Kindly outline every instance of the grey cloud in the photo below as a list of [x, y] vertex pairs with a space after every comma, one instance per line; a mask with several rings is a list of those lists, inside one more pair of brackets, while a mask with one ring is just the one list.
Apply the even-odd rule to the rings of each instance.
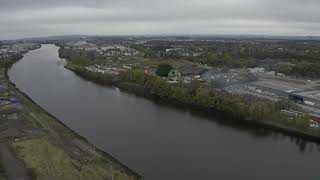
[[[186, 34], [190, 33], [201, 34], [259, 34], [282, 35], [320, 35], [320, 13], [318, 13], [318, 7], [320, 7], [320, 1], [316, 0], [203, 0], [164, 0], [160, 1], [148, 0], [76, 0], [0, 0], [0, 16], [5, 18], [0, 19], [0, 38], [9, 38], [33, 36], [73, 34], [151, 34], [149, 33], [160, 34], [166, 33], [173, 34]], [[80, 27], [76, 29], [73, 27]]]

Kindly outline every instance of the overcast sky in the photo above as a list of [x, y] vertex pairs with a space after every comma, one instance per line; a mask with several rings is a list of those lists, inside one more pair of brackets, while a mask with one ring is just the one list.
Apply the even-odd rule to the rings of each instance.
[[320, 36], [320, 0], [156, 0], [47, 0], [0, 0], [0, 39], [11, 39], [15, 38], [60, 35], [125, 35], [156, 34], [226, 34], [237, 35], [241, 34], [264, 35], [287, 35]]

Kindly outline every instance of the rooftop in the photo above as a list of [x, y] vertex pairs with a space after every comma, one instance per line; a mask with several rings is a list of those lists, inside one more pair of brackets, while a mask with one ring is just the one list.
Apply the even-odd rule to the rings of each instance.
[[273, 80], [259, 80], [259, 81], [252, 83], [252, 84], [268, 88], [277, 90], [286, 92], [290, 92], [303, 91], [308, 90], [308, 87], [304, 85], [292, 83], [285, 82], [281, 81]]
[[305, 91], [297, 93], [294, 94], [297, 95], [310, 98], [320, 100], [320, 91], [318, 90], [312, 90], [308, 91]]

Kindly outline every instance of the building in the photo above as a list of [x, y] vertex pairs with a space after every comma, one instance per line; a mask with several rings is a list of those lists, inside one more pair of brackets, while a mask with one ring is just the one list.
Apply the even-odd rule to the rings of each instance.
[[302, 103], [309, 106], [320, 108], [320, 91], [318, 90], [308, 90], [310, 91], [306, 91], [290, 93], [290, 98], [295, 101], [299, 103]]
[[247, 70], [251, 73], [264, 73], [265, 72], [265, 68], [250, 68]]
[[181, 77], [181, 74], [178, 70], [174, 69], [172, 70], [168, 73], [168, 77]]

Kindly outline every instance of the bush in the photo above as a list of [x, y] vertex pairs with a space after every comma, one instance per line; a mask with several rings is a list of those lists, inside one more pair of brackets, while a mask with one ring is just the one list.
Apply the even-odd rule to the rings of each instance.
[[160, 64], [157, 69], [156, 72], [157, 75], [161, 77], [167, 77], [169, 73], [173, 68], [171, 65], [167, 64]]
[[84, 66], [88, 66], [90, 65], [90, 61], [88, 60], [89, 59], [81, 56], [75, 56], [71, 58], [71, 62], [76, 65], [82, 66], [86, 67]]

